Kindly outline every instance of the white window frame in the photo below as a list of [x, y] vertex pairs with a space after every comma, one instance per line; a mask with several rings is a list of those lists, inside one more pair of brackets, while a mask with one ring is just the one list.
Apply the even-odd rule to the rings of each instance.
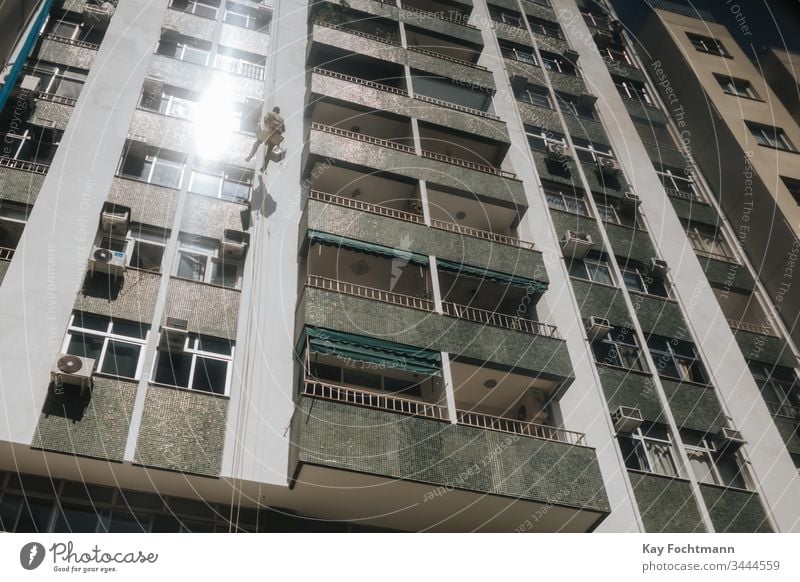
[[[591, 217], [589, 206], [584, 196], [578, 193], [566, 191], [549, 186], [545, 186], [544, 189], [547, 202], [549, 208], [580, 216]], [[566, 201], [572, 201], [575, 205], [583, 208], [583, 212], [575, 212]], [[559, 206], [555, 200], [560, 200], [563, 207]]]
[[[573, 144], [578, 155], [578, 159], [580, 159], [580, 152], [585, 152], [589, 153], [595, 163], [596, 163], [599, 157], [615, 159], [615, 157], [611, 146], [603, 146], [587, 140], [587, 145], [580, 144], [580, 140], [575, 141], [578, 138], [573, 138]], [[607, 149], [599, 149], [601, 148], [609, 148]]]
[[[219, 13], [219, 6], [215, 6], [201, 1], [202, 0], [187, 0], [187, 8], [183, 9], [174, 7], [175, 1], [171, 0], [170, 4], [170, 8], [185, 13], [190, 13], [200, 17], [215, 20]], [[212, 9], [214, 12], [214, 16], [209, 16], [205, 14], [197, 14], [197, 6], [200, 5], [205, 8]]]
[[[223, 22], [230, 25], [257, 31], [261, 30], [267, 26], [260, 28], [258, 27], [259, 17], [257, 14], [253, 14], [253, 10], [246, 6], [241, 5], [234, 2], [225, 1], [223, 16]], [[246, 20], [245, 26], [227, 21], [228, 14], [233, 14]]]
[[[190, 44], [189, 42], [181, 40], [176, 43], [176, 50], [174, 58], [183, 62], [187, 62], [191, 64], [196, 64], [202, 66], [207, 66], [208, 64], [210, 54], [210, 50], [199, 48]], [[187, 49], [193, 51], [204, 54], [205, 56], [204, 63], [201, 64], [191, 60], [185, 59]]]
[[[728, 487], [734, 486], [726, 484], [718, 467], [718, 460], [722, 455], [721, 451], [718, 451], [714, 442], [704, 435], [698, 444], [689, 444], [684, 438], [684, 448], [687, 454], [689, 467], [698, 482]], [[697, 475], [692, 465], [691, 454], [698, 454], [705, 457], [706, 463], [710, 470], [708, 474], [711, 480], [704, 479]], [[737, 464], [741, 478], [745, 485], [745, 489], [750, 490], [752, 486], [748, 473], [745, 469], [741, 457], [737, 452], [728, 456]]]
[[656, 106], [649, 94], [647, 86], [643, 84], [639, 86], [635, 83], [629, 80], [621, 80], [615, 82], [616, 87], [623, 92], [623, 97], [626, 97], [631, 100], [643, 103], [650, 106]]
[[633, 266], [622, 264], [620, 266], [620, 270], [623, 277], [623, 284], [625, 284], [625, 274], [632, 274], [638, 277], [642, 291], [633, 290], [629, 288], [629, 291], [637, 292], [660, 298], [670, 298], [670, 291], [666, 281], [664, 280], [662, 284], [663, 287], [666, 292], [666, 295], [651, 292], [650, 285], [654, 280], [654, 277], [644, 268], [640, 266]]
[[[243, 263], [239, 261], [223, 261], [219, 256], [220, 247], [218, 241], [202, 237], [187, 237], [179, 240], [178, 251], [178, 257], [173, 272], [173, 276], [190, 281], [217, 286], [223, 288], [241, 290], [243, 274]], [[182, 255], [186, 255], [198, 257], [205, 257], [202, 279], [187, 279], [178, 275]], [[222, 269], [222, 265], [228, 267], [233, 266], [237, 267], [236, 285], [232, 286], [223, 285], [214, 281], [217, 265]]]
[[693, 249], [701, 253], [715, 257], [721, 257], [735, 261], [737, 258], [726, 238], [723, 230], [717, 229], [712, 233], [710, 229], [699, 228], [696, 224], [691, 223], [687, 223], [686, 228], [687, 236]]
[[166, 231], [164, 231], [164, 237], [158, 241], [154, 235], [153, 239], [144, 237], [142, 232], [152, 232], [155, 236], [155, 231], [165, 229], [143, 225], [137, 223], [136, 227], [131, 227], [124, 237], [103, 236], [101, 239], [101, 245], [107, 241], [112, 244], [104, 245], [105, 248], [115, 249], [110, 247], [116, 243], [121, 250], [118, 252], [124, 252], [126, 256], [126, 267], [133, 269], [160, 274], [163, 270], [163, 263], [166, 252], [162, 253], [162, 260], [158, 270], [143, 269], [131, 265], [131, 261], [133, 256], [136, 245], [141, 242], [147, 245], [158, 246], [166, 249], [168, 238]]
[[730, 55], [718, 39], [694, 33], [687, 32], [687, 35], [694, 48], [699, 51], [718, 56], [726, 57]]
[[[66, 335], [62, 345], [61, 353], [66, 353], [73, 335], [91, 335], [103, 338], [103, 346], [95, 364], [96, 366], [94, 372], [104, 375], [121, 378], [131, 378], [127, 376], [117, 376], [113, 374], [100, 371], [108, 350], [109, 343], [113, 341], [140, 346], [139, 357], [135, 375], [131, 380], [140, 380], [145, 358], [145, 348], [150, 336], [151, 331], [147, 324], [140, 324], [146, 331], [145, 337], [141, 339], [112, 333], [114, 321], [108, 317], [87, 313], [86, 315], [103, 319], [108, 319], [108, 325], [105, 332], [93, 329], [79, 327], [75, 324], [76, 314], [72, 313], [69, 321]], [[129, 322], [135, 325], [138, 322]]]
[[[247, 185], [247, 182], [243, 182], [229, 177], [229, 172], [224, 168], [214, 171], [215, 170], [200, 167], [191, 169], [188, 192], [196, 195], [212, 197], [218, 199], [233, 202], [243, 203], [250, 199], [252, 192], [252, 179], [249, 184], [248, 189], [248, 196], [243, 199], [231, 199], [223, 196], [223, 191], [225, 182], [234, 182], [238, 184]], [[193, 186], [196, 173], [219, 177], [219, 187], [216, 195], [210, 195], [205, 193], [192, 191]]]
[[[550, 71], [555, 71], [560, 73], [574, 76], [578, 76], [578, 69], [559, 55], [554, 55], [553, 57], [543, 54], [541, 55], [542, 63], [542, 68], [546, 69]], [[565, 70], [565, 61], [567, 66], [569, 66], [571, 70]]]
[[[151, 382], [158, 385], [172, 386], [195, 392], [213, 394], [219, 396], [229, 396], [232, 382], [233, 364], [236, 349], [233, 341], [200, 334], [190, 334], [186, 338], [180, 352], [171, 352], [167, 350], [158, 350], [156, 361], [152, 367]], [[192, 388], [198, 364], [200, 358], [226, 362], [226, 379], [223, 393], [201, 391]], [[159, 359], [165, 354], [173, 353], [177, 355], [187, 355], [191, 357], [190, 370], [187, 382], [188, 386], [165, 384], [156, 380], [159, 363]], [[203, 351], [199, 349], [201, 336], [225, 342], [229, 342], [231, 349], [230, 355], [214, 352]]]
[[[534, 106], [553, 109], [552, 101], [549, 92], [546, 88], [537, 86], [527, 85], [521, 94], [521, 98], [523, 95], [527, 97], [519, 100]], [[538, 97], [543, 98], [546, 104], [534, 102], [534, 97]]]
[[608, 61], [619, 63], [624, 63], [632, 67], [636, 68], [636, 65], [631, 58], [626, 47], [616, 47], [608, 46], [600, 50], [601, 56], [607, 57]]
[[[48, 75], [49, 79], [44, 87], [40, 88], [41, 93], [57, 95], [69, 99], [75, 99], [75, 97], [66, 97], [57, 93], [62, 81], [67, 80], [73, 82], [80, 82], [81, 88], [85, 83], [88, 74], [76, 72], [73, 68], [56, 65], [46, 64], [35, 64], [31, 69], [31, 72], [40, 76]], [[53, 92], [54, 84], [56, 92]]]
[[[533, 138], [542, 140], [544, 142], [545, 148], [541, 150], [533, 148], [536, 151], [545, 151], [547, 144], [556, 144], [568, 147], [565, 136], [558, 138], [553, 137], [554, 132], [544, 128], [537, 128], [538, 132], [532, 132], [526, 126], [525, 130], [526, 138]], [[530, 139], [528, 139], [529, 143], [530, 146]]]
[[[675, 174], [671, 169], [664, 167], [655, 170], [661, 180], [663, 186], [667, 189], [674, 191], [678, 196], [683, 197], [690, 196], [695, 200], [705, 203], [705, 199], [699, 192], [693, 179], [684, 175]], [[685, 191], [678, 187], [678, 184], [687, 184], [692, 192], [691, 196]]]
[[785, 151], [796, 152], [796, 150], [783, 129], [776, 127], [754, 122], [747, 121], [746, 124], [750, 132], [758, 144], [763, 146]]
[[[180, 189], [184, 179], [185, 169], [185, 162], [177, 162], [166, 157], [153, 154], [147, 154], [143, 163], [151, 163], [146, 177], [136, 177], [132, 175], [122, 173], [124, 168], [127, 156], [122, 156], [119, 167], [118, 173], [121, 177], [135, 180], [161, 187], [173, 189]], [[175, 167], [180, 166], [180, 174], [176, 186], [165, 186], [152, 182], [152, 177], [158, 163], [162, 163]]]
[[726, 75], [722, 75], [716, 74], [715, 76], [724, 93], [734, 96], [752, 99], [759, 99], [759, 98], [749, 80], [741, 79]]
[[[682, 477], [680, 466], [676, 457], [674, 442], [671, 434], [667, 431], [666, 439], [656, 437], [649, 434], [645, 435], [641, 428], [637, 428], [623, 436], [634, 441], [634, 451], [641, 450], [644, 454], [644, 460], [647, 462], [648, 468], [642, 470], [648, 473], [657, 474], [669, 477]], [[656, 465], [653, 461], [650, 447], [647, 445], [651, 443], [666, 446], [674, 470], [674, 474], [667, 474], [654, 471]], [[637, 454], [637, 458], [641, 461], [642, 457]]]

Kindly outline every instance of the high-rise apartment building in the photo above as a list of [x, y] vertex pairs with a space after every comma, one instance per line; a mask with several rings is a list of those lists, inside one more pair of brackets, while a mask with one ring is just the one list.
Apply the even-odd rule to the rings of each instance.
[[[278, 1], [268, 6], [244, 0], [164, 0], [157, 8], [142, 0], [100, 5], [68, 0], [53, 7], [2, 115], [3, 154], [0, 160], [0, 382], [4, 414], [0, 430], [0, 525], [13, 531], [648, 531], [796, 531], [800, 526], [800, 483], [795, 465], [800, 403], [789, 327], [780, 324], [755, 267], [719, 213], [724, 207], [704, 169], [681, 144], [681, 119], [658, 91], [659, 72], [641, 62], [636, 47], [605, 5], [575, 0], [419, 0]], [[263, 173], [261, 159], [245, 163], [263, 114], [278, 105], [285, 120], [285, 140]]]

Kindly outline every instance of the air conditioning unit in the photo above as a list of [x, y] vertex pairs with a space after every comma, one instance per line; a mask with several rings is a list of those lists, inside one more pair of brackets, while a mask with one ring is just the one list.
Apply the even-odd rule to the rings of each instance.
[[176, 26], [171, 24], [166, 24], [161, 27], [161, 40], [168, 42], [175, 42], [179, 41], [181, 36], [180, 32]]
[[27, 105], [28, 112], [26, 112], [28, 115], [33, 108], [41, 86], [41, 78], [31, 75], [25, 75], [17, 88], [13, 92], [14, 99], [24, 101]]
[[598, 98], [595, 95], [587, 93], [582, 93], [579, 97], [579, 103], [580, 107], [588, 109], [593, 108]]
[[95, 364], [94, 359], [65, 354], [61, 354], [54, 365], [51, 370], [51, 381], [54, 385], [54, 392], [58, 395], [66, 394], [63, 387], [66, 385], [79, 387], [82, 396], [87, 388], [91, 388], [92, 384], [92, 375]]
[[101, 216], [101, 228], [104, 233], [112, 235], [125, 236], [128, 230], [130, 221], [130, 209], [123, 206], [118, 206], [111, 203], [105, 203]]
[[124, 274], [126, 263], [126, 255], [124, 252], [116, 251], [101, 247], [95, 246], [89, 261], [89, 268], [92, 275], [96, 272], [104, 273], [116, 277]]
[[623, 193], [622, 202], [628, 206], [635, 207], [640, 205], [641, 201], [638, 195], [629, 190], [628, 190]]
[[643, 422], [643, 418], [639, 409], [631, 407], [620, 406], [611, 414], [615, 432], [631, 432], [639, 427]]
[[607, 319], [595, 316], [591, 316], [585, 322], [585, 327], [587, 335], [590, 341], [595, 341], [595, 340], [606, 336], [613, 328]]
[[577, 62], [579, 58], [579, 53], [573, 49], [568, 49], [564, 50], [563, 55], [567, 60], [573, 63]]
[[592, 247], [593, 243], [591, 235], [583, 233], [567, 230], [564, 235], [561, 241], [561, 245], [564, 256], [576, 259], [583, 259]]
[[127, 138], [127, 154], [129, 157], [133, 157], [144, 160], [147, 154], [147, 138], [145, 137], [133, 134], [129, 134]]
[[82, 21], [85, 26], [101, 30], [106, 30], [114, 13], [115, 9], [114, 5], [110, 2], [104, 2], [99, 5], [95, 4], [86, 4], [83, 9], [82, 16]]
[[31, 119], [30, 123], [39, 127], [52, 128], [56, 127], [56, 123], [54, 120], [42, 117], [36, 116]]
[[166, 324], [161, 326], [160, 331], [161, 331], [159, 343], [159, 348], [172, 352], [182, 352], [188, 337], [188, 321], [183, 319], [167, 317]]
[[615, 159], [603, 156], [597, 157], [597, 165], [600, 171], [605, 175], [610, 176], [614, 176], [619, 173], [620, 167], [618, 163]]
[[722, 428], [716, 436], [714, 440], [717, 450], [720, 451], [733, 452], [739, 449], [743, 445], [747, 443], [739, 431], [729, 428]]
[[665, 261], [655, 258], [650, 258], [650, 272], [655, 275], [659, 277], [663, 277], [669, 272], [669, 267]]
[[610, 33], [603, 31], [596, 31], [593, 37], [596, 45], [600, 48], [605, 48], [610, 45], [613, 41], [613, 37]]
[[570, 150], [566, 145], [559, 143], [549, 142], [546, 144], [547, 154], [549, 159], [557, 161], [567, 159], [571, 159]]
[[225, 228], [221, 245], [222, 258], [238, 261], [243, 258], [249, 243], [249, 236], [247, 233]]

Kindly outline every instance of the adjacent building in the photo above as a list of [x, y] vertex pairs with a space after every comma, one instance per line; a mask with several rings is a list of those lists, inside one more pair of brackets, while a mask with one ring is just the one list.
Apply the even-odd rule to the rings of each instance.
[[[0, 428], [0, 525], [12, 531], [719, 531], [795, 531], [800, 525], [800, 485], [796, 471], [797, 386], [791, 332], [736, 237], [719, 242], [733, 228], [719, 217], [725, 205], [697, 154], [682, 144], [681, 119], [660, 95], [658, 68], [643, 64], [621, 25], [602, 4], [569, 0], [377, 0], [322, 1], [176, 0], [143, 10], [144, 0], [98, 6], [79, 0], [54, 5], [3, 113], [4, 152], [0, 160], [0, 320], [7, 322], [0, 339], [4, 418]], [[285, 119], [286, 139], [267, 167], [245, 161], [261, 117], [276, 105]]]

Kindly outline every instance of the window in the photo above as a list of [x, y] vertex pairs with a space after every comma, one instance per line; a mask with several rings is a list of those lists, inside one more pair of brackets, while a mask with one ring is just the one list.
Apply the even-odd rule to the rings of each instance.
[[83, 25], [81, 22], [75, 22], [71, 20], [72, 16], [67, 14], [63, 14], [57, 18], [50, 18], [45, 29], [45, 33], [64, 39], [79, 41], [97, 45], [101, 43], [104, 35], [104, 31], [88, 26]]
[[690, 382], [702, 384], [707, 384], [707, 377], [702, 363], [693, 344], [689, 342], [653, 335], [648, 340], [649, 349], [658, 371], [659, 376]]
[[117, 237], [104, 237], [101, 242], [101, 246], [110, 250], [125, 253], [127, 258], [128, 266], [138, 269], [154, 272], [160, 272], [168, 234], [166, 230], [155, 227], [133, 223], [125, 238]]
[[532, 149], [538, 151], [546, 151], [546, 145], [549, 143], [555, 143], [566, 146], [566, 140], [564, 134], [538, 127], [527, 125], [526, 124], [525, 129], [529, 144]]
[[700, 482], [739, 488], [743, 489], [748, 488], [744, 473], [737, 454], [718, 452], [712, 435], [706, 435], [693, 431], [682, 431], [681, 436], [685, 446], [685, 451], [691, 468], [696, 478]]
[[578, 97], [565, 93], [557, 92], [556, 97], [560, 109], [563, 112], [570, 115], [578, 116], [590, 119], [595, 119], [594, 111], [592, 105], [588, 106], [582, 103]]
[[800, 180], [795, 179], [781, 176], [781, 178], [789, 192], [792, 196], [797, 204], [800, 205]]
[[578, 71], [574, 64], [570, 62], [564, 57], [558, 54], [541, 51], [540, 53], [542, 61], [542, 66], [547, 70], [576, 76], [578, 75]]
[[688, 38], [697, 51], [726, 57], [730, 56], [720, 41], [714, 38], [691, 33], [687, 33]]
[[169, 188], [180, 189], [184, 168], [184, 156], [175, 152], [153, 148], [149, 148], [144, 160], [126, 150], [121, 165], [120, 172], [122, 176]]
[[235, 202], [245, 202], [249, 199], [252, 182], [252, 171], [244, 168], [199, 162], [196, 163], [191, 175], [189, 187], [190, 192], [223, 199]]
[[526, 28], [519, 13], [503, 11], [493, 6], [489, 6], [490, 18], [496, 22], [519, 28]]
[[713, 226], [698, 224], [687, 223], [686, 227], [687, 231], [687, 235], [692, 246], [697, 253], [715, 258], [721, 258], [724, 260], [735, 260], [735, 256], [726, 241], [721, 231], [717, 231]]
[[43, 93], [51, 94], [70, 99], [78, 99], [88, 74], [88, 70], [67, 67], [39, 62], [31, 69], [30, 74], [37, 77], [41, 80], [39, 90]]
[[626, 468], [673, 477], [679, 476], [677, 465], [674, 456], [671, 438], [665, 427], [654, 424], [646, 424], [630, 433], [620, 433], [618, 437]]
[[610, 146], [599, 144], [583, 139], [573, 137], [573, 143], [578, 157], [581, 161], [589, 163], [595, 163], [599, 157], [614, 157], [613, 151]]
[[171, 0], [170, 7], [174, 9], [211, 19], [216, 19], [217, 14], [220, 2], [217, 0]]
[[181, 88], [170, 86], [164, 86], [159, 96], [143, 90], [139, 104], [141, 108], [160, 113], [173, 117], [190, 120], [193, 118], [198, 106], [198, 100], [193, 92]]
[[215, 60], [214, 67], [219, 70], [263, 81], [265, 73], [266, 57], [252, 53], [222, 46], [219, 46]]
[[[416, 380], [410, 374], [404, 378], [388, 376], [385, 371], [381, 370], [377, 367], [371, 367], [363, 362], [353, 360], [349, 366], [342, 367], [330, 364], [313, 362], [310, 365], [310, 376], [314, 379], [364, 388], [396, 393], [403, 396], [422, 397], [422, 381]], [[398, 372], [398, 376], [403, 375]]]
[[621, 205], [617, 202], [600, 194], [593, 194], [599, 217], [603, 221], [607, 223], [616, 224], [633, 228], [640, 228], [638, 220], [638, 215], [635, 206], [627, 207]]
[[3, 200], [0, 204], [0, 260], [10, 260], [13, 256], [14, 252], [17, 247], [21, 237], [31, 209], [28, 205]]
[[526, 102], [541, 107], [552, 108], [549, 94], [547, 88], [530, 84], [520, 91], [517, 97], [520, 101]]
[[11, 125], [19, 127], [7, 133], [0, 131], [0, 153], [1, 157], [47, 165], [51, 163], [61, 139], [62, 132], [44, 128], [25, 127], [24, 124], [15, 123]]
[[270, 22], [269, 17], [265, 11], [252, 8], [232, 2], [226, 2], [224, 15], [223, 19], [225, 23], [254, 30], [264, 30], [269, 26]]
[[217, 258], [220, 246], [217, 240], [191, 235], [181, 235], [179, 242], [179, 256], [176, 274], [178, 278], [230, 288], [239, 289], [241, 282], [241, 262], [223, 258]]
[[597, 283], [608, 285], [614, 285], [607, 259], [604, 255], [595, 251], [590, 251], [585, 258], [581, 260], [575, 259], [571, 260], [569, 267], [570, 276], [587, 280]]
[[610, 24], [608, 16], [599, 14], [592, 13], [587, 11], [581, 10], [582, 15], [589, 25], [598, 28], [608, 28]]
[[786, 135], [783, 129], [772, 126], [746, 121], [745, 123], [758, 144], [764, 146], [787, 151], [796, 152], [796, 150]]
[[749, 81], [728, 76], [715, 74], [716, 79], [725, 93], [741, 97], [753, 99], [760, 99]]
[[190, 37], [184, 36], [180, 36], [179, 40], [175, 41], [162, 39], [157, 49], [158, 54], [174, 58], [180, 60], [204, 66], [208, 63], [210, 48], [210, 43]]
[[800, 383], [793, 369], [780, 366], [770, 366], [751, 360], [748, 364], [752, 374], [761, 391], [763, 398], [771, 408], [773, 413], [791, 418], [800, 419]]
[[600, 50], [601, 57], [605, 60], [616, 63], [623, 63], [634, 68], [636, 66], [625, 48], [620, 45], [610, 45]]
[[626, 328], [614, 328], [607, 336], [592, 343], [592, 347], [596, 362], [601, 365], [609, 365], [637, 371], [646, 371], [634, 332]]
[[637, 262], [633, 261], [629, 261], [625, 264], [620, 265], [623, 282], [629, 290], [637, 292], [661, 297], [668, 298], [669, 294], [664, 279], [653, 276], [648, 268]]
[[537, 65], [533, 49], [519, 45], [515, 45], [504, 41], [500, 41], [500, 49], [504, 57], [526, 63], [532, 65]]
[[76, 311], [71, 317], [62, 351], [69, 354], [96, 360], [95, 370], [105, 374], [134, 379], [139, 379], [143, 363], [143, 349], [148, 337], [149, 326], [139, 323], [116, 320], [101, 316]]
[[548, 205], [550, 208], [584, 216], [589, 216], [589, 212], [584, 198], [582, 194], [571, 189], [568, 190], [566, 186], [553, 183], [548, 183], [544, 185], [544, 190]]
[[531, 29], [533, 32], [557, 38], [563, 38], [563, 37], [560, 27], [557, 23], [528, 15], [527, 19]]
[[656, 169], [659, 178], [667, 194], [700, 202], [706, 202], [698, 192], [690, 175], [683, 171], [676, 168], [671, 168], [663, 165], [660, 170]]
[[154, 383], [182, 387], [222, 395], [228, 394], [232, 373], [232, 363], [234, 352], [233, 343], [227, 340], [189, 333], [181, 349], [173, 350], [160, 349], [157, 354], [153, 378]]
[[621, 96], [624, 98], [639, 102], [645, 105], [654, 106], [654, 102], [649, 94], [645, 84], [643, 83], [619, 77], [613, 77], [614, 82]]

